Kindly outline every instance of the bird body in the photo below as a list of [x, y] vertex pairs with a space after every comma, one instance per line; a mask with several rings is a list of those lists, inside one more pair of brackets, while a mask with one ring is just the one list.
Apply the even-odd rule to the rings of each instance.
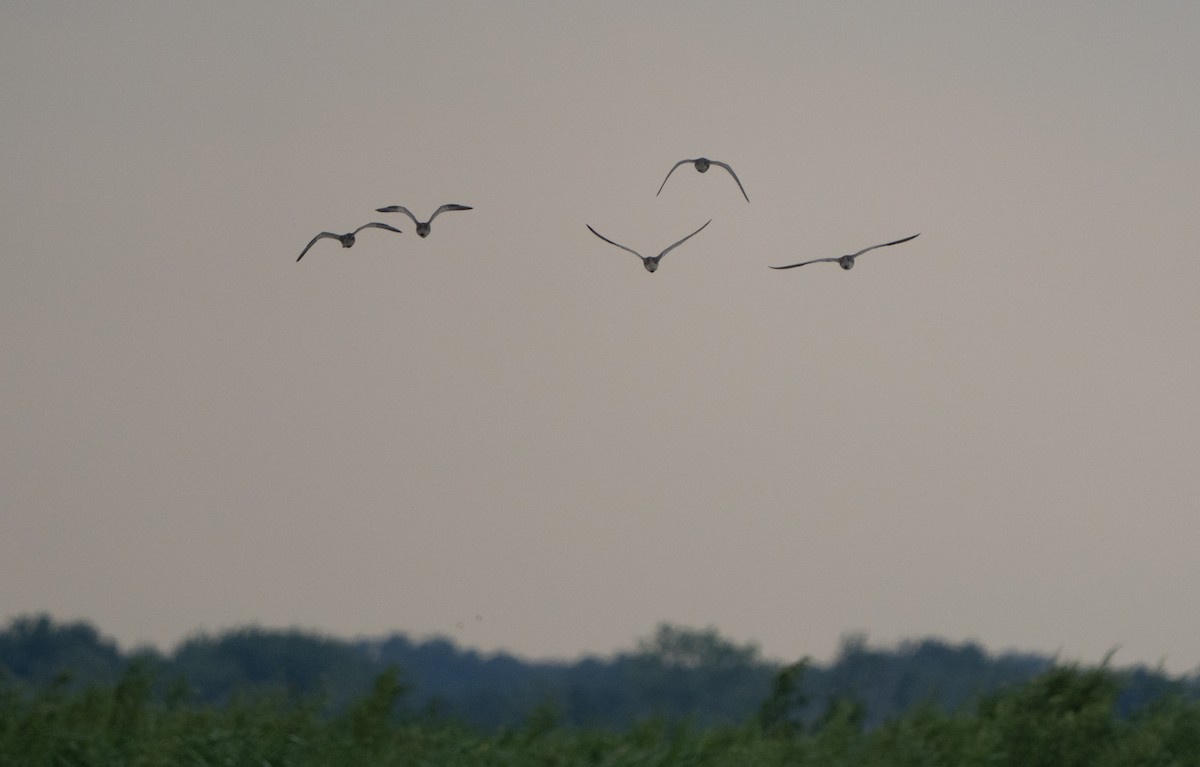
[[297, 258], [297, 262], [302, 259], [311, 247], [318, 241], [326, 238], [339, 240], [343, 248], [350, 248], [356, 243], [356, 235], [364, 229], [371, 228], [379, 228], [398, 233], [402, 231], [384, 223], [372, 222], [359, 227], [350, 233], [342, 234], [338, 234], [330, 232], [322, 232], [315, 236], [303, 250]]
[[701, 173], [707, 172], [712, 164], [721, 167], [728, 171], [738, 185], [747, 202], [749, 202], [748, 196], [738, 177], [729, 164], [702, 157], [694, 159], [685, 159], [678, 162], [671, 168], [663, 182], [656, 196], [660, 194], [666, 182], [674, 171], [678, 166], [688, 163], [692, 163], [697, 171]]
[[832, 262], [837, 263], [845, 270], [849, 270], [853, 268], [856, 258], [869, 251], [879, 248], [902, 243], [913, 239], [921, 234], [919, 233], [908, 237], [894, 241], [868, 247], [853, 254], [845, 255], [838, 257], [834, 257], [815, 259], [785, 266], [771, 266], [772, 269], [790, 269], [814, 263], [827, 262]]
[[632, 253], [642, 259], [644, 267], [647, 271], [652, 273], [656, 271], [661, 260], [667, 253], [695, 235], [705, 228], [711, 221], [711, 219], [698, 229], [665, 249], [656, 256], [649, 257], [643, 256], [635, 250], [619, 244], [605, 237], [599, 233], [589, 225], [586, 227], [596, 236], [612, 245]]
[[471, 207], [457, 204], [444, 204], [435, 211], [428, 221], [422, 222], [417, 220], [414, 214], [403, 206], [395, 205], [382, 208], [376, 209], [377, 212], [398, 212], [406, 215], [411, 218], [416, 226], [416, 232], [420, 238], [425, 238], [430, 234], [432, 221], [441, 213], [445, 211], [450, 211], [471, 210]]

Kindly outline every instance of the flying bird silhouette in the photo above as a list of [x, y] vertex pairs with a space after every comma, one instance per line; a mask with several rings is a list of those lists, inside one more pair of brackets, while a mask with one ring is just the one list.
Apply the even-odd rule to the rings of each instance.
[[420, 222], [407, 208], [397, 205], [376, 209], [377, 212], [398, 212], [406, 215], [413, 220], [416, 225], [416, 232], [420, 238], [426, 238], [430, 233], [432, 220], [445, 211], [450, 211], [471, 210], [471, 207], [457, 204], [444, 204], [435, 211], [428, 221]]
[[315, 236], [298, 256], [297, 261], [301, 260], [311, 247], [318, 241], [325, 238], [334, 239], [338, 240], [341, 244], [343, 248], [351, 248], [355, 243], [356, 239], [356, 235], [364, 229], [371, 228], [379, 228], [398, 233], [402, 231], [384, 223], [374, 222], [361, 226], [352, 232], [345, 234], [339, 234], [328, 232], [322, 232]]
[[784, 266], [771, 266], [772, 269], [789, 269], [814, 263], [827, 262], [836, 262], [845, 270], [852, 269], [855, 263], [855, 259], [859, 256], [869, 251], [879, 248], [902, 243], [913, 239], [921, 234], [919, 233], [902, 239], [873, 246], [861, 250], [856, 253], [837, 257], [822, 258]]
[[662, 184], [656, 196], [660, 194], [667, 181], [676, 168], [686, 163], [693, 163], [697, 171], [701, 173], [707, 172], [710, 166], [715, 165], [723, 168], [729, 172], [729, 173], [737, 183], [747, 202], [749, 202], [749, 198], [736, 174], [731, 167], [726, 163], [709, 159], [702, 157], [695, 159], [685, 159], [676, 163], [668, 173]]
[[711, 218], [708, 222], [692, 233], [668, 247], [656, 256], [650, 257], [643, 256], [632, 249], [612, 241], [600, 234], [588, 224], [587, 227], [591, 232], [604, 241], [617, 247], [632, 253], [642, 259], [644, 266], [647, 271], [652, 273], [656, 271], [660, 261], [667, 253], [681, 244], [705, 228], [711, 222]]

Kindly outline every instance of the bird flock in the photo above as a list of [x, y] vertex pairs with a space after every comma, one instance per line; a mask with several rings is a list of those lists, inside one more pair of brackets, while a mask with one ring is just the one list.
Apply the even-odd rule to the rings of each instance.
[[[413, 213], [403, 206], [395, 205], [376, 209], [376, 212], [397, 212], [405, 214], [414, 222], [418, 236], [424, 238], [429, 237], [432, 222], [441, 212], [471, 210], [471, 207], [458, 204], [444, 204], [437, 209], [426, 222], [419, 221]], [[384, 223], [372, 222], [361, 226], [348, 234], [339, 234], [328, 232], [321, 232], [313, 238], [300, 254], [296, 260], [300, 261], [312, 246], [321, 239], [326, 238], [339, 240], [343, 248], [351, 248], [355, 243], [357, 234], [365, 228], [378, 228], [401, 234], [401, 230]]]
[[[645, 256], [631, 248], [620, 244], [602, 235], [590, 225], [586, 225], [589, 231], [603, 241], [637, 256], [642, 260], [644, 268], [651, 273], [657, 271], [661, 260], [666, 254], [696, 235], [711, 223], [711, 219], [696, 230], [672, 244], [654, 256]], [[438, 207], [427, 221], [421, 222], [407, 207], [396, 205], [377, 208], [376, 213], [401, 213], [409, 217], [415, 225], [417, 235], [423, 239], [429, 236], [433, 220], [443, 212], [472, 210], [471, 206], [449, 203]], [[772, 269], [784, 270], [822, 262], [838, 263], [844, 271], [852, 269], [857, 258], [871, 250], [907, 242], [917, 237], [918, 233], [904, 238], [868, 247], [851, 254], [836, 257], [818, 258], [783, 266], [771, 266]], [[676, 169], [690, 162], [699, 173], [706, 173], [712, 165], [722, 168], [730, 174], [748, 204], [749, 197], [737, 174], [728, 163], [701, 157], [681, 160], [671, 167], [655, 196], [660, 195], [667, 182]], [[381, 222], [372, 222], [363, 225], [349, 233], [340, 234], [324, 231], [315, 236], [301, 252], [297, 259], [297, 263], [320, 239], [337, 239], [345, 249], [355, 245], [357, 234], [366, 228], [378, 228], [397, 233], [403, 233], [398, 229]]]

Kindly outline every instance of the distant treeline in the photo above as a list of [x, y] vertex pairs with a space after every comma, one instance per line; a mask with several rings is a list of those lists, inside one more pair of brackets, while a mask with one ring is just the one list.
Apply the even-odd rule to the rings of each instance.
[[[587, 658], [570, 663], [527, 661], [506, 654], [484, 655], [460, 648], [444, 637], [417, 642], [399, 634], [380, 639], [344, 640], [304, 631], [249, 627], [189, 638], [168, 655], [149, 648], [123, 652], [88, 623], [57, 623], [46, 615], [16, 617], [0, 634], [0, 688], [26, 697], [52, 688], [68, 692], [116, 686], [134, 670], [152, 683], [147, 694], [172, 704], [225, 707], [265, 696], [313, 708], [324, 716], [338, 717], [369, 695], [384, 673], [396, 673], [400, 712], [425, 722], [454, 722], [485, 731], [522, 726], [535, 716], [551, 716], [556, 725], [622, 732], [651, 720], [702, 728], [743, 724], [752, 720], [769, 727], [814, 728], [833, 717], [848, 717], [868, 731], [917, 709], [957, 712], [991, 695], [1018, 688], [1055, 667], [1052, 658], [1025, 654], [988, 655], [977, 644], [951, 644], [930, 638], [891, 649], [871, 648], [861, 636], [844, 639], [838, 658], [826, 667], [801, 659], [785, 666], [762, 659], [756, 645], [731, 642], [712, 628], [694, 629], [664, 624], [632, 650], [607, 658]], [[1137, 668], [1112, 672], [1115, 716], [1127, 717], [1161, 699], [1196, 700], [1200, 691], [1198, 680]]]

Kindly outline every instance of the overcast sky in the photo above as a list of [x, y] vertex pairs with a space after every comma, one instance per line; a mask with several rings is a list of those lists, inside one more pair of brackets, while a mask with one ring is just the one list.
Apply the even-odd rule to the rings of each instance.
[[[830, 658], [847, 631], [881, 644], [929, 635], [1081, 660], [1158, 664], [1178, 673], [1200, 667], [1200, 140], [1200, 5], [1182, 2], [957, 3], [441, 2], [3, 3], [0, 7], [0, 387], [0, 620], [35, 611], [90, 621], [122, 643], [170, 647], [190, 634], [253, 623], [350, 635], [446, 634], [467, 647], [554, 659], [627, 649], [662, 621], [718, 630], [777, 659]], [[828, 263], [775, 272], [767, 266], [842, 254], [919, 232], [917, 240], [865, 254], [851, 272]], [[651, 256], [712, 218], [711, 226], [666, 256], [655, 274], [584, 227]], [[367, 229], [350, 251], [327, 239], [294, 262], [315, 233], [348, 231], [368, 221], [387, 221], [404, 234]], [[385, 205], [406, 205], [423, 218], [447, 201], [475, 207], [438, 217], [428, 240]], [[722, 171], [681, 167], [654, 196], [674, 162], [703, 155], [732, 164], [751, 199]]]

